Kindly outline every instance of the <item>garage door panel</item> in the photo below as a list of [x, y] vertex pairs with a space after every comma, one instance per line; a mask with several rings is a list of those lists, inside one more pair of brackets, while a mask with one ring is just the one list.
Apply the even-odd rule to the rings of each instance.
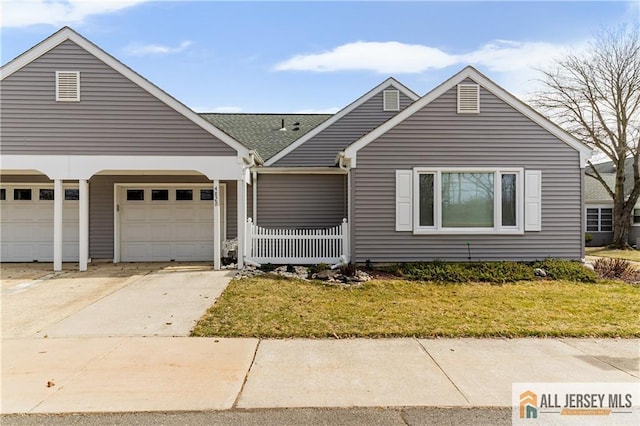
[[[122, 229], [123, 235], [123, 241], [146, 241], [150, 240], [152, 236], [150, 232], [146, 223], [139, 223], [127, 223], [123, 225]], [[126, 235], [126, 240], [124, 237]]]
[[123, 208], [122, 217], [123, 222], [139, 221], [144, 222], [147, 218], [147, 206], [143, 205], [136, 205], [130, 204], [126, 206], [126, 209]]
[[78, 244], [67, 242], [68, 243], [63, 243], [63, 261], [77, 261], [79, 258], [79, 249]]
[[[16, 220], [24, 222], [30, 222], [35, 221], [39, 219], [42, 220], [42, 218], [38, 216], [42, 216], [41, 212], [32, 205], [26, 205], [21, 202], [17, 203], [11, 203], [10, 208], [10, 212], [8, 215], [7, 219], [12, 221]], [[51, 209], [51, 215], [48, 219], [52, 221], [53, 219], [53, 209]], [[48, 218], [44, 217], [44, 221]]]
[[174, 246], [175, 253], [174, 258], [177, 260], [194, 259], [197, 255], [196, 251], [197, 247], [191, 243], [176, 243]]
[[155, 261], [158, 260], [171, 260], [175, 258], [171, 254], [171, 248], [172, 244], [168, 243], [158, 243], [156, 242], [152, 244], [149, 244], [149, 248], [151, 253], [151, 260]]
[[63, 223], [63, 229], [64, 241], [74, 241], [74, 242], [79, 240], [79, 228], [77, 223], [69, 222], [67, 223]]
[[173, 215], [173, 209], [169, 206], [155, 205], [149, 208], [147, 212], [147, 216], [151, 221], [156, 222], [166, 222], [171, 220]]
[[149, 256], [147, 253], [147, 248], [148, 244], [142, 243], [124, 243], [122, 246], [122, 256], [123, 260], [132, 261], [142, 261], [149, 260]]

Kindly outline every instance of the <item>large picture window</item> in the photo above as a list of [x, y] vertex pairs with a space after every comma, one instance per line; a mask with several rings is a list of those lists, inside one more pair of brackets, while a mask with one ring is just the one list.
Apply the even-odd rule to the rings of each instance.
[[524, 192], [522, 180], [523, 171], [519, 169], [438, 169], [416, 168], [414, 172], [414, 206], [414, 233], [442, 232], [449, 233], [523, 233], [523, 208]]

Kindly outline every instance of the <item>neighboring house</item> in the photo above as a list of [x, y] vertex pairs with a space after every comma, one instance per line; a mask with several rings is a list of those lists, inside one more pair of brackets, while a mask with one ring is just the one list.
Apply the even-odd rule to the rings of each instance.
[[[590, 246], [605, 246], [612, 242], [613, 234], [613, 201], [608, 192], [598, 180], [586, 174], [584, 191], [585, 205], [585, 233], [591, 235], [592, 239], [585, 245]], [[629, 234], [628, 243], [632, 246], [638, 246], [640, 235], [640, 204], [636, 204], [632, 220], [632, 226]], [[594, 165], [613, 191], [615, 184], [615, 165], [610, 161]], [[625, 199], [631, 193], [633, 181], [633, 170], [632, 159], [627, 159], [625, 166]], [[588, 166], [586, 170], [590, 172], [592, 168]]]
[[63, 261], [78, 261], [82, 271], [90, 260], [136, 261], [211, 260], [220, 267], [222, 242], [237, 238], [238, 266], [266, 261], [288, 263], [451, 260], [532, 260], [550, 257], [577, 259], [583, 257], [582, 196], [584, 164], [592, 151], [469, 66], [421, 98], [391, 77], [335, 114], [197, 114], [69, 28], [64, 28], [1, 68], [1, 157], [2, 261], [53, 261], [57, 271]]

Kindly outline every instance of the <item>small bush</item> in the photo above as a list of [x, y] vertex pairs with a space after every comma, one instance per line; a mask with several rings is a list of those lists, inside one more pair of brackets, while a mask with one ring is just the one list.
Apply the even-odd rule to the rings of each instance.
[[330, 267], [328, 264], [324, 263], [320, 263], [316, 265], [312, 265], [308, 267], [308, 276], [310, 277], [313, 275], [325, 270], [329, 269]]
[[262, 263], [259, 269], [266, 273], [274, 271], [276, 268], [276, 266], [270, 263], [264, 263], [263, 265]]
[[593, 239], [593, 236], [591, 234], [587, 233], [585, 233], [584, 238], [585, 244], [586, 244], [590, 243]]
[[594, 269], [600, 277], [614, 279], [625, 279], [631, 276], [635, 272], [629, 262], [623, 259], [615, 258], [599, 258], [594, 263]]
[[352, 263], [348, 263], [348, 264], [340, 266], [340, 273], [345, 276], [350, 277], [354, 276], [354, 275], [356, 271], [356, 265]]
[[286, 272], [289, 273], [295, 273], [295, 269], [293, 265], [289, 264], [286, 267]]

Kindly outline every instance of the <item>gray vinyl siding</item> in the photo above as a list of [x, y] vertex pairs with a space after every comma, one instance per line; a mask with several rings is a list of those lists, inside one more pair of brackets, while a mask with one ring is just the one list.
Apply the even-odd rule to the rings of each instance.
[[319, 228], [335, 226], [341, 223], [346, 216], [346, 175], [262, 174], [258, 175], [257, 224], [261, 226], [281, 228]]
[[[392, 85], [384, 89], [346, 115], [275, 163], [274, 166], [334, 166], [337, 153], [344, 149], [353, 142], [372, 130], [398, 113], [397, 111], [383, 111], [383, 90], [396, 89]], [[400, 110], [414, 102], [400, 91]]]
[[[472, 260], [532, 260], [550, 257], [557, 258], [577, 259], [581, 257], [583, 241], [581, 189], [582, 185], [579, 153], [518, 112], [485, 89], [481, 89], [481, 113], [477, 115], [460, 115], [456, 113], [456, 88], [453, 88], [364, 148], [357, 155], [357, 168], [353, 170], [352, 198], [353, 202], [352, 249], [353, 260], [357, 262], [371, 261], [379, 262], [445, 260], [467, 261], [467, 241], [469, 241]], [[395, 232], [395, 169], [407, 170], [414, 167], [518, 167], [542, 171], [542, 232], [527, 232], [523, 235], [415, 235], [411, 232]]]
[[[1, 95], [0, 110], [3, 154], [124, 155], [203, 155], [236, 156], [236, 151], [71, 41], [67, 40], [0, 82]], [[80, 71], [80, 102], [56, 102], [55, 97], [55, 71]]]
[[[89, 213], [89, 250], [91, 259], [113, 259], [114, 253], [114, 183], [211, 183], [211, 181], [202, 176], [107, 176], [99, 175], [91, 178], [89, 182], [89, 200], [90, 204]], [[235, 238], [237, 234], [236, 215], [236, 181], [220, 181], [226, 184], [227, 192], [227, 238]]]

